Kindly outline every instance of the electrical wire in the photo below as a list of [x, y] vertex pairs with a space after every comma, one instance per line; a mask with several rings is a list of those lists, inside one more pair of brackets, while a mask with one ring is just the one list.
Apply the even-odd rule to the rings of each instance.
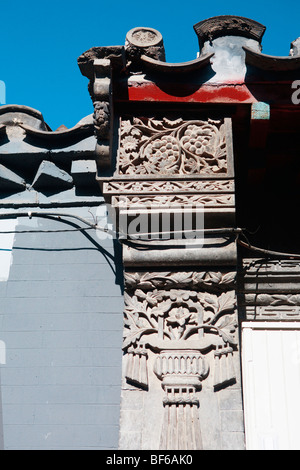
[[79, 228], [70, 229], [66, 229], [46, 230], [39, 229], [31, 230], [18, 230], [4, 231], [0, 231], [0, 234], [18, 234], [37, 233], [57, 233], [74, 232], [92, 230], [92, 227], [77, 227]]
[[300, 254], [296, 254], [284, 252], [280, 252], [272, 250], [265, 249], [254, 246], [249, 243], [243, 242], [242, 240], [238, 239], [237, 238], [237, 243], [241, 246], [248, 249], [252, 251], [254, 251], [267, 256], [284, 257], [290, 259], [300, 259]]
[[[199, 229], [195, 229], [185, 230], [187, 229], [172, 231], [173, 230], [161, 232], [150, 232], [138, 233], [135, 239], [132, 233], [129, 237], [133, 240], [140, 240], [140, 236], [150, 236], [152, 237], [146, 241], [152, 241], [173, 240], [173, 238], [161, 238], [165, 235], [172, 234], [172, 235], [181, 234], [197, 233], [199, 234], [203, 233], [204, 234], [213, 234], [236, 233], [240, 233], [244, 229], [238, 228], [227, 227], [229, 228], [219, 228]], [[153, 235], [162, 235], [158, 239], [152, 238]], [[125, 236], [127, 235], [119, 231], [119, 236]]]
[[[164, 235], [170, 235], [194, 233], [201, 234], [236, 234], [236, 243], [245, 248], [250, 250], [267, 256], [284, 257], [290, 259], [300, 259], [300, 254], [275, 251], [262, 248], [252, 245], [248, 240], [245, 234], [246, 229], [235, 227], [190, 230], [159, 232], [150, 232], [138, 233], [135, 237], [131, 234], [128, 241], [128, 235], [121, 232], [117, 232], [106, 227], [99, 227], [97, 223], [92, 223], [88, 220], [80, 216], [68, 213], [27, 211], [29, 212], [22, 212], [0, 213], [0, 219], [13, 219], [21, 217], [27, 217], [30, 219], [33, 217], [51, 217], [58, 221], [64, 222], [63, 218], [74, 218], [87, 226], [70, 229], [57, 229], [53, 230], [37, 229], [0, 231], [0, 234], [35, 233], [57, 233], [83, 231], [95, 229], [111, 235], [118, 239], [120, 243], [124, 244], [128, 243], [142, 246], [151, 245], [153, 242], [174, 240], [174, 237], [164, 238]], [[152, 238], [141, 239], [141, 236], [147, 236]], [[242, 236], [246, 239], [246, 243], [239, 238]], [[160, 238], [153, 238], [153, 235], [160, 235]]]
[[20, 217], [27, 217], [30, 219], [33, 217], [38, 217], [45, 218], [50, 217], [63, 222], [62, 217], [67, 218], [73, 218], [87, 225], [87, 227], [80, 227], [73, 229], [62, 229], [50, 230], [40, 229], [30, 230], [32, 229], [24, 230], [0, 231], [0, 234], [26, 233], [57, 233], [79, 231], [83, 231], [93, 229], [99, 230], [106, 233], [113, 235], [115, 234], [115, 232], [105, 227], [99, 227], [96, 223], [92, 223], [86, 219], [82, 217], [72, 214], [67, 213], [49, 212], [34, 212], [30, 211], [28, 212], [0, 213], [0, 219], [14, 219]]
[[0, 219], [9, 219], [21, 217], [27, 217], [30, 219], [33, 217], [55, 217], [59, 219], [62, 217], [69, 217], [74, 218], [80, 221], [93, 228], [94, 228], [95, 224], [93, 224], [87, 220], [79, 216], [72, 214], [67, 213], [51, 212], [44, 212], [29, 211], [25, 212], [20, 212], [4, 213], [0, 213]]
[[[49, 212], [13, 212], [11, 213], [0, 213], [0, 219], [15, 219], [19, 217], [28, 217], [30, 218], [35, 217], [48, 218], [76, 227], [72, 229], [64, 229], [48, 230], [34, 229], [3, 231], [0, 234], [4, 234], [13, 233], [17, 234], [22, 233], [50, 233], [73, 232], [80, 231], [91, 243], [95, 245], [97, 249], [101, 251], [112, 271], [117, 277], [117, 263], [114, 261], [113, 265], [111, 260], [115, 260], [114, 256], [112, 255], [104, 248], [91, 236], [86, 232], [96, 228], [104, 232], [113, 233], [109, 229], [100, 227], [96, 224], [92, 224], [90, 221], [76, 215], [67, 213]], [[75, 222], [66, 219], [69, 218], [73, 218], [86, 224], [86, 227], [81, 227]]]
[[[89, 228], [79, 227], [75, 229], [49, 230], [40, 229], [32, 230], [22, 230], [0, 231], [0, 234], [25, 233], [54, 233], [59, 232], [80, 231], [90, 229], [100, 230], [101, 231], [113, 235], [117, 235], [121, 242], [129, 235], [122, 232], [118, 233], [105, 227], [99, 227], [97, 223], [92, 223], [86, 219], [73, 214], [53, 212], [34, 212], [30, 211], [27, 212], [0, 213], [0, 219], [11, 219], [21, 217], [27, 217], [31, 219], [33, 217], [53, 217], [55, 220], [62, 221], [61, 217], [70, 218], [74, 218], [87, 225]], [[172, 235], [194, 233], [213, 234], [236, 233], [240, 233], [243, 229], [229, 227], [227, 228], [201, 229], [177, 231], [172, 230], [163, 232], [150, 232], [138, 233], [135, 238], [132, 233], [129, 238], [133, 241], [145, 241], [150, 242], [152, 241], [173, 240], [173, 238], [161, 238], [165, 235], [172, 234]], [[141, 240], [140, 236], [152, 236], [146, 240]], [[153, 238], [153, 235], [160, 235], [160, 238]]]

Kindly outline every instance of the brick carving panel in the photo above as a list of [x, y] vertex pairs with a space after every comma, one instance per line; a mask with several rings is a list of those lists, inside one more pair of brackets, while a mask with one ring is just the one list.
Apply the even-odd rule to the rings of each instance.
[[226, 132], [225, 120], [192, 120], [186, 121], [181, 118], [175, 119], [169, 119], [139, 118], [135, 117], [127, 120], [123, 119], [120, 126], [120, 141], [118, 174], [123, 175], [226, 175], [228, 171]]
[[[235, 283], [235, 272], [207, 271], [183, 272], [125, 272], [125, 284], [124, 337], [123, 348], [126, 359], [125, 377], [127, 382], [139, 388], [150, 390], [154, 375], [160, 381], [165, 394], [163, 401], [164, 415], [160, 443], [161, 449], [201, 449], [201, 425], [198, 414], [199, 400], [198, 392], [202, 389], [202, 383], [210, 374], [215, 390], [235, 382], [236, 378], [233, 363], [233, 355], [238, 349]], [[148, 358], [150, 351], [156, 355], [154, 369], [149, 371]], [[192, 438], [187, 443], [185, 434], [180, 433], [180, 426], [189, 427]]]
[[295, 260], [273, 260], [245, 259], [243, 269], [241, 276], [242, 286], [240, 294], [240, 304], [244, 307], [246, 319], [251, 320], [255, 319], [260, 320], [300, 320], [300, 298], [299, 291], [300, 269], [299, 261]]

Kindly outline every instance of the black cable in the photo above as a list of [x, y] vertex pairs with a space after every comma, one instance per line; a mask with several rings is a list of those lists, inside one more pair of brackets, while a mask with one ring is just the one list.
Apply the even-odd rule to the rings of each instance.
[[238, 238], [237, 243], [245, 248], [250, 249], [248, 250], [254, 251], [267, 256], [284, 257], [290, 259], [300, 259], [300, 254], [295, 254], [291, 253], [281, 252], [270, 250], [265, 249], [254, 246], [249, 243], [244, 242]]
[[24, 230], [4, 231], [0, 231], [0, 234], [16, 234], [35, 233], [57, 233], [72, 232], [83, 231], [92, 230], [92, 227], [81, 227], [83, 228], [67, 229], [47, 230], [35, 229], [37, 230]]
[[[125, 235], [121, 233], [118, 234], [114, 231], [107, 228], [98, 227], [97, 223], [91, 223], [88, 220], [76, 215], [67, 213], [49, 212], [35, 212], [29, 211], [26, 212], [0, 213], [0, 219], [12, 219], [20, 217], [29, 217], [30, 219], [33, 217], [52, 217], [59, 221], [65, 222], [60, 218], [73, 218], [87, 225], [87, 227], [80, 227], [72, 229], [42, 230], [26, 230], [0, 231], [0, 234], [35, 233], [58, 233], [79, 231], [84, 232], [92, 229], [101, 231], [118, 237], [119, 242], [123, 244], [130, 244], [140, 246], [153, 245], [153, 242], [174, 240], [174, 238], [155, 238], [141, 239], [140, 236], [145, 235], [151, 236], [155, 234], [162, 235], [169, 233], [174, 235], [180, 233], [188, 233], [219, 234], [229, 234], [231, 233], [236, 235], [236, 241], [240, 246], [267, 256], [284, 257], [290, 259], [300, 259], [300, 254], [281, 252], [260, 248], [255, 246], [250, 243], [245, 234], [245, 231], [251, 233], [246, 229], [229, 227], [227, 228], [203, 229], [186, 231], [187, 230], [179, 231], [143, 233], [139, 234], [135, 238], [131, 236], [129, 240], [126, 238], [121, 238]], [[246, 240], [246, 243], [239, 239], [241, 234]]]
[[35, 212], [29, 211], [26, 212], [0, 213], [0, 219], [14, 219], [20, 217], [27, 217], [30, 219], [33, 217], [39, 217], [43, 218], [52, 217], [58, 221], [62, 221], [61, 217], [69, 218], [73, 218], [87, 225], [89, 227], [80, 227], [73, 229], [41, 230], [43, 229], [29, 230], [0, 231], [0, 234], [26, 233], [58, 233], [63, 232], [82, 231], [92, 229], [100, 230], [100, 231], [114, 235], [115, 235], [115, 232], [107, 228], [98, 227], [97, 223], [92, 223], [88, 221], [88, 220], [76, 215], [67, 213], [49, 212]]

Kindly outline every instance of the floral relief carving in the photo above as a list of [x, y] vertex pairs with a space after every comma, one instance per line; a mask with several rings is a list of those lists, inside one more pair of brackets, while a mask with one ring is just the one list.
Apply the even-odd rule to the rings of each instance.
[[105, 192], [108, 193], [157, 193], [164, 192], [162, 193], [178, 192], [188, 192], [189, 194], [193, 192], [234, 192], [234, 182], [231, 180], [217, 180], [213, 181], [209, 180], [195, 181], [132, 181], [129, 182], [125, 181], [117, 181], [116, 180], [105, 184]]
[[247, 293], [245, 296], [246, 303], [251, 304], [257, 305], [284, 306], [300, 306], [300, 294], [278, 294], [256, 293], [258, 294]]
[[[172, 289], [168, 291], [158, 290], [146, 292], [138, 288], [132, 296], [125, 292], [124, 329], [124, 337], [123, 348], [126, 352], [128, 347], [140, 345], [142, 338], [144, 343], [156, 349], [160, 339], [165, 342], [163, 347], [167, 349], [169, 341], [177, 341], [193, 339], [200, 340], [198, 348], [205, 350], [210, 346], [234, 345], [238, 344], [236, 338], [235, 291], [224, 292], [219, 295], [203, 292]], [[189, 347], [188, 343], [181, 343], [184, 348]]]
[[215, 206], [234, 205], [234, 199], [233, 195], [224, 194], [220, 195], [183, 195], [173, 194], [171, 195], [147, 196], [142, 197], [134, 196], [129, 197], [127, 196], [121, 196], [118, 198], [114, 198], [114, 203], [113, 203], [115, 207], [125, 207], [130, 205], [130, 207], [139, 206], [172, 206], [178, 204], [182, 205], [183, 204], [195, 205], [199, 204], [204, 205]]
[[227, 174], [227, 150], [224, 120], [206, 120], [185, 121], [181, 118], [173, 120], [165, 118], [161, 119], [145, 118], [134, 118], [129, 120], [122, 120], [120, 130], [119, 174], [130, 175], [148, 175], [155, 174], [166, 175]]
[[[160, 449], [202, 449], [201, 427], [198, 410], [200, 402], [197, 393], [201, 388], [202, 382], [210, 375], [215, 390], [232, 383], [236, 380], [233, 355], [238, 343], [237, 332], [236, 295], [234, 287], [236, 272], [209, 271], [201, 272], [125, 272], [125, 298], [123, 348], [126, 359], [125, 380], [135, 386], [147, 390], [149, 386], [148, 356], [150, 352], [155, 355], [153, 372], [160, 381], [164, 391], [163, 406], [163, 418], [160, 439]], [[181, 432], [183, 426], [190, 430], [190, 438], [186, 439], [186, 434]]]
[[226, 289], [233, 288], [236, 280], [236, 272], [208, 271], [185, 272], [182, 271], [178, 272], [125, 272], [125, 284], [127, 288], [155, 289], [159, 287], [162, 288], [182, 288], [186, 287], [191, 288], [201, 288], [215, 293]]

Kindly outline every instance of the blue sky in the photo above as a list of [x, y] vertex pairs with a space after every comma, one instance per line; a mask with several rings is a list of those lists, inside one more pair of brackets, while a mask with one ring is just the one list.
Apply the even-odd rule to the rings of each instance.
[[264, 24], [267, 28], [262, 43], [264, 53], [281, 56], [288, 55], [291, 41], [300, 36], [300, 24], [299, 20], [300, 6], [299, 0], [279, 1], [249, 0], [245, 2], [234, 0], [193, 1], [161, 0], [138, 1], [102, 0], [87, 1], [53, 0], [48, 1], [24, 0], [5, 1], [0, 0], [1, 12], [0, 45], [1, 49], [0, 78], [6, 84], [6, 103], [30, 106], [42, 112], [45, 120], [53, 130], [63, 124], [70, 128], [83, 117], [93, 112], [92, 103], [87, 90], [88, 79], [82, 76], [77, 64], [77, 59], [80, 54], [93, 46], [124, 45], [126, 33], [133, 27], [148, 26], [159, 30], [163, 36], [167, 62], [182, 62], [194, 59], [198, 51], [197, 37], [192, 26], [201, 20], [214, 16], [228, 14], [248, 17]]

